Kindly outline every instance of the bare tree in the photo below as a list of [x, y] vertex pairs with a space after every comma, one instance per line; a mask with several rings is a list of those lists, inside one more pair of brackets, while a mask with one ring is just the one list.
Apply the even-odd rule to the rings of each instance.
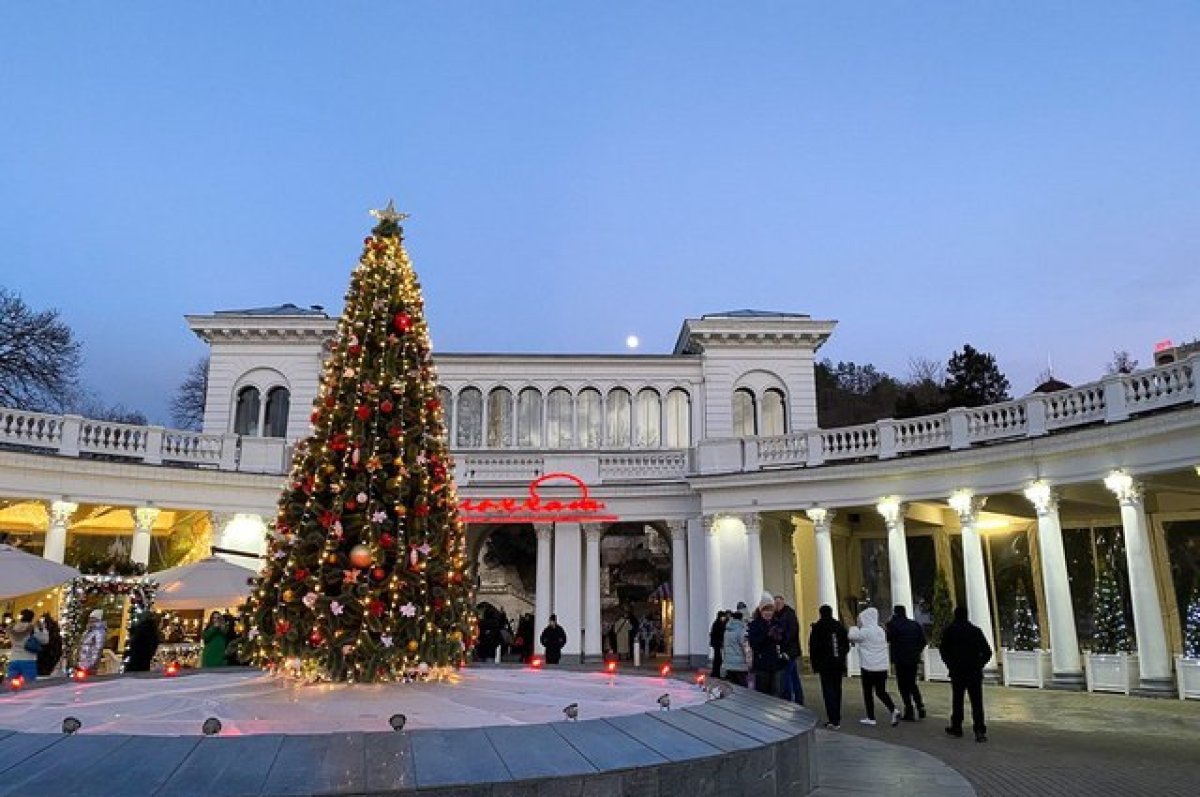
[[208, 383], [209, 369], [209, 356], [204, 356], [194, 363], [172, 399], [170, 408], [172, 421], [177, 428], [198, 431], [202, 428]]
[[1131, 373], [1137, 369], [1139, 362], [1126, 350], [1119, 350], [1113, 352], [1112, 358], [1106, 366], [1106, 374], [1126, 374]]
[[939, 385], [944, 381], [945, 375], [944, 364], [927, 357], [919, 356], [913, 356], [908, 359], [908, 383], [913, 386], [927, 384]]
[[19, 295], [0, 287], [0, 405], [25, 410], [57, 412], [67, 408], [75, 398], [78, 387], [78, 373], [81, 361], [81, 346], [70, 327], [62, 320], [57, 310], [33, 311]]
[[139, 410], [128, 408], [119, 403], [113, 404], [106, 404], [98, 397], [87, 392], [76, 399], [70, 407], [70, 411], [83, 417], [91, 419], [133, 425], [147, 425], [149, 422], [145, 414]]

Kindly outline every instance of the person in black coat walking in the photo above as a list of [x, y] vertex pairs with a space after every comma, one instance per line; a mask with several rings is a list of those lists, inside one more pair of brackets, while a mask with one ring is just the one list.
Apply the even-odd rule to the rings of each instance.
[[712, 668], [710, 675], [713, 679], [722, 677], [724, 637], [727, 621], [727, 613], [723, 611], [718, 611], [715, 619], [710, 628], [710, 646], [713, 650]]
[[[919, 717], [923, 720], [927, 715], [922, 696], [917, 683], [917, 672], [922, 652], [927, 644], [923, 630], [918, 622], [907, 617], [905, 605], [897, 605], [891, 618], [885, 628], [890, 647], [890, 652], [895, 671], [898, 689], [904, 706], [903, 720], [912, 721]], [[916, 711], [914, 715], [914, 703]]]
[[819, 620], [811, 625], [808, 643], [809, 654], [813, 670], [819, 675], [827, 717], [825, 727], [834, 730], [841, 729], [842, 680], [847, 671], [847, 657], [849, 646], [847, 629], [841, 621], [834, 618], [832, 607], [823, 604], [819, 609]]
[[546, 652], [546, 664], [559, 664], [561, 657], [561, 652], [567, 641], [567, 636], [565, 631], [557, 622], [556, 614], [550, 614], [548, 626], [541, 632], [540, 641]]
[[129, 645], [129, 657], [125, 667], [126, 672], [144, 672], [149, 671], [155, 654], [160, 643], [159, 620], [155, 612], [145, 612], [142, 617], [133, 627]]
[[959, 737], [963, 735], [962, 725], [964, 718], [963, 696], [965, 691], [970, 699], [974, 733], [976, 742], [987, 742], [982, 690], [983, 669], [992, 656], [993, 651], [981, 629], [968, 621], [968, 609], [960, 606], [955, 609], [953, 621], [943, 630], [939, 649], [950, 675], [952, 690], [952, 710], [950, 724], [945, 730], [948, 735]]

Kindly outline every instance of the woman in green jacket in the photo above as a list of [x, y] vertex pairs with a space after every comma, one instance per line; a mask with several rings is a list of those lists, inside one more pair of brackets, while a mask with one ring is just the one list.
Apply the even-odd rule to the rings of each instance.
[[201, 667], [206, 668], [224, 666], [226, 662], [227, 631], [223, 617], [219, 612], [213, 612], [207, 625], [202, 634], [204, 645], [201, 660]]

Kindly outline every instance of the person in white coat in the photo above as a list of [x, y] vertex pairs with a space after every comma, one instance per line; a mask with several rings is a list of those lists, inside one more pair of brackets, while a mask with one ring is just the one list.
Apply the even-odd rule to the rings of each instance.
[[858, 649], [866, 717], [860, 720], [861, 725], [876, 725], [873, 695], [877, 697], [890, 713], [892, 727], [897, 726], [901, 718], [901, 713], [886, 690], [890, 660], [886, 632], [878, 623], [878, 609], [869, 606], [859, 614], [857, 626], [849, 629], [848, 638]]

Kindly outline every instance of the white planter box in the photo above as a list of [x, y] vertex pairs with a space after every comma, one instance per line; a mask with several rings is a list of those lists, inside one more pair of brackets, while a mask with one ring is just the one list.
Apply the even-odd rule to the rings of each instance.
[[1177, 656], [1176, 661], [1178, 688], [1180, 699], [1200, 699], [1200, 658], [1190, 658]]
[[1116, 692], [1128, 694], [1139, 684], [1139, 675], [1138, 658], [1136, 654], [1118, 653], [1114, 654], [1088, 654], [1086, 658], [1086, 677], [1088, 690], [1095, 692]]
[[1052, 664], [1050, 652], [1045, 650], [1023, 651], [1003, 649], [1003, 678], [1005, 686], [1021, 686], [1043, 688], [1052, 679]]
[[931, 646], [925, 649], [923, 653], [924, 659], [924, 680], [929, 681], [949, 681], [950, 679], [947, 667], [943, 661], [940, 652], [935, 648]]
[[847, 672], [850, 677], [860, 677], [861, 665], [856, 645], [851, 644], [847, 656]]

